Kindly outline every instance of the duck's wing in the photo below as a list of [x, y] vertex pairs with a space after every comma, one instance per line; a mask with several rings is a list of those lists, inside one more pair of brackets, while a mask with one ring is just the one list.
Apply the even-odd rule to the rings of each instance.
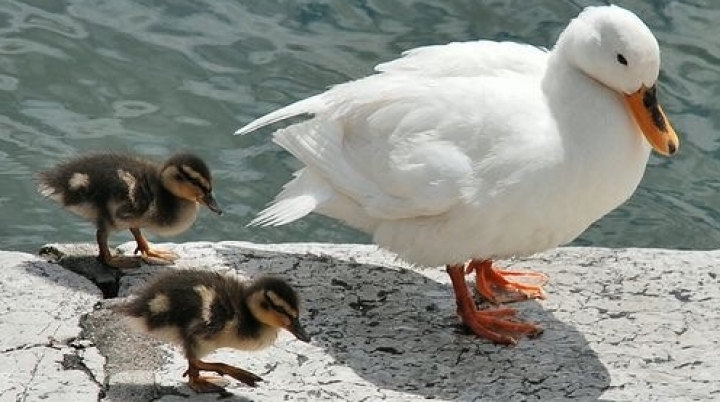
[[376, 71], [389, 74], [419, 75], [429, 77], [497, 76], [509, 73], [518, 73], [528, 75], [543, 74], [548, 55], [545, 49], [529, 45], [512, 42], [499, 42], [482, 40], [469, 42], [455, 42], [443, 45], [435, 45], [416, 48], [405, 52], [401, 58], [375, 66]]
[[[495, 77], [510, 74], [520, 74], [524, 76], [536, 76], [544, 73], [548, 55], [547, 50], [529, 45], [512, 42], [474, 41], [470, 42], [456, 42], [444, 45], [425, 46], [406, 51], [401, 58], [378, 65], [375, 69], [382, 75], [396, 75], [414, 77]], [[328, 100], [324, 93], [297, 102], [261, 117], [237, 130], [235, 135], [246, 134], [268, 125], [296, 116], [312, 115], [327, 108]], [[362, 79], [363, 83], [372, 77]]]
[[[525, 102], [533, 102], [547, 61], [547, 52], [534, 47], [510, 42], [478, 41], [420, 48], [409, 51], [400, 59], [377, 66], [380, 73], [355, 81], [338, 85], [323, 93], [287, 106], [260, 118], [238, 130], [235, 134], [243, 134], [294, 116], [309, 115], [313, 118], [277, 131], [273, 139], [306, 165], [252, 224], [279, 225], [293, 221], [319, 208], [332, 210], [330, 216], [356, 222], [352, 226], [363, 228], [362, 220], [389, 220], [431, 216], [446, 213], [459, 203], [468, 202], [483, 186], [473, 174], [478, 164], [500, 165], [504, 156], [497, 152], [513, 153], [503, 132], [518, 136], [528, 130], [512, 130], [519, 122], [510, 109], [525, 112]], [[512, 91], [529, 82], [536, 87]], [[498, 102], [504, 102], [509, 108], [495, 107]], [[511, 100], [507, 94], [516, 94]]]
[[[344, 200], [344, 209], [354, 205], [357, 210], [333, 213], [334, 217], [356, 219], [362, 214], [373, 220], [395, 220], [439, 215], [450, 211], [460, 203], [469, 203], [477, 193], [486, 190], [475, 173], [479, 168], [489, 171], [502, 164], [513, 150], [511, 143], [532, 143], [511, 136], [525, 135], [528, 131], [514, 129], [512, 125], [521, 124], [513, 113], [524, 108], [532, 95], [540, 92], [533, 90], [514, 107], [514, 98], [503, 98], [504, 89], [512, 86], [523, 79], [497, 79], [458, 77], [434, 78], [393, 75], [375, 75], [364, 79], [336, 86], [325, 93], [291, 106], [292, 108], [304, 103], [312, 106], [313, 118], [277, 131], [273, 139], [307, 166], [285, 188], [272, 205], [260, 214], [252, 223], [264, 225], [280, 225], [300, 218], [337, 198]], [[496, 102], [507, 104], [513, 109], [489, 107]]]

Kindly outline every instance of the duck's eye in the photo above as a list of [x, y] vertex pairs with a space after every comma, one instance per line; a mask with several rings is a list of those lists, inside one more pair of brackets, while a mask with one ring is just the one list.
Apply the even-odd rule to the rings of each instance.
[[184, 181], [185, 179], [183, 175], [179, 174], [180, 173], [174, 175], [174, 179], [178, 181]]
[[260, 304], [261, 308], [267, 310], [270, 308], [270, 304], [266, 301], [262, 301]]
[[621, 54], [617, 54], [617, 61], [621, 64], [627, 66], [628, 64], [628, 62], [626, 58]]

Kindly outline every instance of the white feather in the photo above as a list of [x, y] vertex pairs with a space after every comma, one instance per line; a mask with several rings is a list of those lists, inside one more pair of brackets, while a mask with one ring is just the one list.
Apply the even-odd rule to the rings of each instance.
[[263, 127], [289, 118], [306, 114], [313, 114], [323, 106], [321, 94], [295, 103], [271, 113], [268, 114], [256, 120], [237, 130], [234, 134], [237, 135], [243, 135]]

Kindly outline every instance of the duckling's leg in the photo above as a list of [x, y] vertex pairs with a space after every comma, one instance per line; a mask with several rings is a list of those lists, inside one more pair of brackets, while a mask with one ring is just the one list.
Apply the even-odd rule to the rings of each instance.
[[119, 269], [123, 269], [138, 268], [141, 264], [138, 258], [125, 256], [113, 256], [108, 246], [108, 240], [109, 232], [106, 226], [102, 225], [98, 225], [98, 229], [96, 233], [96, 239], [99, 249], [98, 259], [101, 263]]
[[129, 228], [136, 241], [137, 247], [135, 251], [136, 255], [139, 251], [143, 260], [147, 263], [153, 265], [164, 265], [171, 264], [180, 257], [174, 252], [164, 250], [152, 249], [150, 248], [150, 244], [142, 234], [139, 228]]
[[188, 377], [188, 386], [196, 392], [199, 393], [220, 393], [226, 391], [223, 387], [214, 383], [215, 377], [199, 376], [200, 369], [193, 363], [200, 360], [188, 360], [188, 368], [183, 375]]
[[[541, 273], [526, 271], [511, 271], [494, 268], [491, 260], [471, 260], [466, 267], [466, 275], [474, 271], [476, 274], [476, 289], [485, 299], [493, 303], [500, 303], [513, 302], [531, 299], [545, 299], [545, 294], [542, 287], [547, 281], [548, 277]], [[512, 280], [508, 277], [514, 277]]]
[[184, 375], [189, 377], [189, 386], [198, 393], [218, 392], [224, 389], [209, 381], [213, 377], [204, 377], [199, 375], [199, 371], [212, 371], [222, 375], [227, 375], [236, 379], [250, 386], [255, 387], [257, 382], [262, 381], [262, 378], [246, 370], [222, 363], [204, 362], [198, 359], [188, 359], [188, 368]]
[[458, 312], [463, 322], [475, 334], [501, 344], [517, 344], [517, 336], [528, 335], [533, 336], [541, 333], [543, 329], [534, 324], [517, 322], [508, 320], [502, 317], [511, 317], [516, 314], [516, 310], [508, 308], [489, 310], [478, 310], [466, 284], [465, 277], [465, 269], [463, 265], [453, 265], [446, 268], [451, 280], [455, 293]]

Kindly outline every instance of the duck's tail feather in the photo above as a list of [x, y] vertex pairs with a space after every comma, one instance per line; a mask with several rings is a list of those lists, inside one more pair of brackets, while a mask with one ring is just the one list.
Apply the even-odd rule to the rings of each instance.
[[293, 117], [304, 115], [313, 115], [324, 108], [325, 102], [321, 94], [297, 102], [265, 115], [242, 127], [233, 134], [238, 135], [243, 135], [251, 132], [268, 125]]
[[247, 226], [280, 226], [292, 222], [305, 216], [317, 209], [323, 203], [330, 199], [333, 193], [332, 190], [325, 180], [308, 168], [304, 168], [294, 174], [295, 178], [284, 186], [283, 190], [268, 207], [261, 211], [256, 218], [251, 221]]

